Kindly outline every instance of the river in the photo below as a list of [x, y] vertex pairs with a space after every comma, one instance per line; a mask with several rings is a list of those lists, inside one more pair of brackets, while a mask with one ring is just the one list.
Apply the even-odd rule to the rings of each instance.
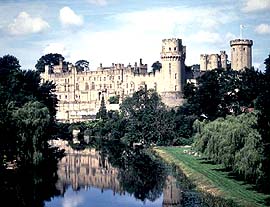
[[[166, 207], [172, 206], [176, 207], [181, 206], [185, 203], [185, 206], [202, 206], [197, 204], [196, 193], [192, 188], [190, 183], [186, 182], [184, 187], [180, 180], [186, 179], [178, 175], [175, 169], [166, 165], [153, 156], [140, 153], [136, 153], [126, 154], [124, 159], [120, 158], [113, 158], [94, 149], [87, 149], [79, 151], [70, 149], [66, 149], [66, 155], [61, 160], [58, 165], [58, 169], [57, 173], [59, 178], [56, 184], [58, 190], [61, 192], [59, 196], [54, 197], [44, 203], [46, 207], [88, 207], [92, 206], [99, 207], [108, 206], [112, 207], [121, 206], [137, 207], [141, 206], [146, 207]], [[185, 197], [189, 193], [189, 198]], [[186, 205], [188, 201], [191, 205]], [[110, 159], [114, 164], [109, 161]], [[174, 176], [175, 173], [178, 177]]]

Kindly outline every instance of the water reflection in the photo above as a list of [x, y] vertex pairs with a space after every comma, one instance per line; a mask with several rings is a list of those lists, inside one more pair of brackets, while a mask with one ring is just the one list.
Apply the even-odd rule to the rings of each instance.
[[78, 151], [70, 149], [66, 149], [66, 155], [60, 162], [58, 166], [58, 173], [59, 179], [57, 183], [57, 187], [64, 195], [65, 190], [68, 185], [71, 185], [73, 190], [77, 191], [81, 188], [94, 187], [101, 189], [101, 191], [108, 189], [112, 189], [114, 193], [122, 194], [124, 192], [121, 188], [119, 182], [117, 178], [118, 174], [118, 170], [112, 167], [108, 160], [101, 160], [101, 157], [98, 152], [94, 149], [87, 149], [82, 151]]
[[[99, 188], [102, 193], [107, 190], [111, 190], [114, 196], [128, 197], [132, 196], [136, 199], [130, 200], [127, 206], [140, 206], [145, 205], [171, 207], [169, 206], [180, 207], [182, 202], [182, 191], [179, 187], [176, 178], [171, 175], [167, 175], [168, 171], [163, 164], [152, 159], [148, 156], [142, 153], [132, 155], [128, 154], [129, 159], [125, 158], [127, 163], [120, 162], [122, 163], [122, 168], [118, 168], [114, 167], [109, 163], [108, 158], [98, 151], [94, 149], [86, 149], [82, 151], [78, 151], [68, 148], [66, 151], [66, 155], [60, 162], [58, 166], [58, 173], [59, 179], [56, 185], [61, 194], [64, 195], [71, 185], [73, 191], [90, 190], [92, 189], [91, 194], [94, 194], [93, 189]], [[136, 155], [136, 164], [134, 161]], [[103, 202], [97, 200], [94, 202]]]

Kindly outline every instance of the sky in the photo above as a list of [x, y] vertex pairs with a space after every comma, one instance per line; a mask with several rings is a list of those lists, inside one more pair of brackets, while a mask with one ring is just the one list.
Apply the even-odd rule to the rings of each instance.
[[230, 61], [230, 40], [240, 38], [240, 25], [242, 25], [242, 38], [253, 40], [253, 66], [263, 71], [265, 66], [263, 63], [270, 53], [270, 0], [158, 0], [0, 0], [0, 56], [8, 54], [13, 55], [18, 58], [23, 69], [34, 69], [37, 61], [42, 55], [50, 53], [59, 53], [63, 55], [66, 61], [73, 63], [81, 59], [89, 61], [91, 70], [95, 70], [101, 63], [105, 66], [110, 66], [114, 63], [133, 64], [142, 58], [143, 62], [151, 66], [153, 62], [160, 60], [161, 43], [162, 39], [173, 38], [180, 38], [187, 49], [186, 65], [199, 64], [200, 54], [215, 54], [225, 49]]

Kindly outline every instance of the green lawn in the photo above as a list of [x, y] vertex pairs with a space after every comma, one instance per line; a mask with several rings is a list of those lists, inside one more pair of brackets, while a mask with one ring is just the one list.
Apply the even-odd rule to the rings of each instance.
[[157, 147], [153, 150], [167, 162], [173, 163], [180, 167], [190, 180], [194, 182], [199, 190], [209, 192], [214, 195], [221, 196], [225, 198], [231, 199], [236, 202], [242, 206], [265, 206], [262, 204], [267, 197], [266, 195], [258, 193], [252, 190], [248, 190], [251, 186], [239, 181], [229, 178], [227, 173], [221, 170], [223, 166], [206, 163], [203, 159], [189, 155], [182, 152], [188, 148], [176, 147]]

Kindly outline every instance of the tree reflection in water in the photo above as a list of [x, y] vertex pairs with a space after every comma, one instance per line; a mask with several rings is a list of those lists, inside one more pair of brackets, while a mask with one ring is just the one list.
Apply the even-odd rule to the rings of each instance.
[[51, 154], [54, 156], [48, 158], [42, 162], [39, 166], [35, 167], [28, 166], [15, 169], [0, 169], [0, 187], [1, 203], [9, 206], [24, 207], [44, 207], [44, 200], [50, 200], [51, 197], [55, 196], [60, 195], [60, 191], [56, 188], [55, 184], [58, 179], [57, 172], [57, 167], [58, 159], [57, 157], [62, 155]]

